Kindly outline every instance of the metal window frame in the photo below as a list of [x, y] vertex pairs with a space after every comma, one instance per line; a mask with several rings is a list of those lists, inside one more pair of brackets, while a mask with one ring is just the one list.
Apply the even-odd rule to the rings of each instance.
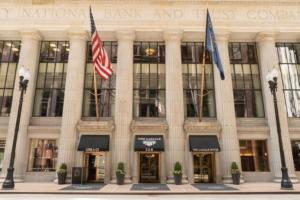
[[[109, 93], [108, 99], [108, 103], [105, 104], [101, 104], [101, 108], [103, 105], [107, 108], [108, 112], [108, 116], [103, 116], [104, 112], [100, 112], [100, 117], [113, 117], [115, 113], [112, 113], [112, 106], [115, 102], [111, 103], [112, 95], [112, 93], [116, 91], [116, 89], [114, 86], [117, 84], [113, 84], [112, 81], [116, 81], [116, 78], [114, 79], [109, 78], [107, 81], [109, 81], [108, 84], [108, 88], [102, 88], [104, 80], [97, 75], [96, 74], [97, 84], [97, 88], [98, 94], [101, 94], [101, 92], [106, 91]], [[84, 89], [83, 93], [84, 95], [87, 91], [94, 90], [94, 87], [90, 87], [92, 88], [86, 86], [87, 73], [87, 69], [90, 63], [91, 65], [92, 63], [92, 59], [90, 59], [89, 53], [92, 47], [91, 46], [91, 41], [87, 41], [86, 46], [87, 44], [86, 51], [86, 59], [85, 68], [84, 85]], [[112, 64], [116, 64], [118, 58], [114, 59], [113, 56], [113, 48], [117, 48], [116, 49], [118, 52], [118, 45], [117, 41], [103, 41], [103, 45], [105, 49], [106, 46], [110, 46], [110, 52], [107, 52], [108, 54], [111, 59]], [[83, 95], [82, 113], [82, 117], [96, 117], [96, 113], [95, 115], [87, 115], [89, 116], [84, 115], [85, 111], [84, 109], [85, 109], [86, 100]], [[116, 75], [114, 72], [112, 76]], [[92, 80], [92, 86], [94, 82]]]
[[[287, 58], [287, 61], [288, 62], [282, 62], [278, 59], [280, 71], [282, 79], [282, 83], [284, 96], [286, 105], [287, 108], [287, 102], [292, 103], [294, 108], [296, 108], [295, 103], [294, 95], [292, 95], [292, 102], [286, 99], [286, 92], [292, 92], [292, 93], [296, 92], [300, 92], [300, 89], [290, 88], [286, 88], [284, 83], [282, 73], [282, 69], [283, 65], [287, 65], [288, 69], [288, 73], [289, 81], [292, 88], [293, 85], [291, 81], [291, 76], [290, 65], [300, 65], [300, 58], [298, 58], [297, 50], [295, 47], [295, 45], [300, 45], [300, 43], [294, 42], [277, 42], [275, 45], [277, 49], [278, 58], [280, 58], [281, 53], [280, 53], [279, 49], [282, 47], [287, 48], [291, 46], [293, 51], [294, 49], [295, 53], [295, 58], [296, 58], [295, 62], [289, 62]], [[296, 111], [299, 116], [289, 116], [287, 111], [286, 113], [287, 117], [290, 118], [300, 118], [300, 110], [298, 111]], [[291, 56], [290, 49], [287, 54], [286, 48], [284, 51], [284, 57], [285, 55], [286, 59], [288, 54]], [[297, 76], [300, 77], [300, 73], [297, 67], [296, 66]], [[298, 81], [300, 82], [300, 78]]]
[[[150, 100], [150, 91], [156, 90], [156, 96], [159, 97], [159, 95], [162, 91], [164, 94], [165, 99], [166, 97], [166, 85], [165, 83], [163, 88], [159, 88], [160, 76], [159, 71], [158, 73], [159, 65], [163, 64], [165, 68], [166, 69], [165, 62], [165, 55], [166, 49], [165, 42], [163, 41], [134, 41], [133, 48], [133, 67], [135, 67], [135, 64], [139, 64], [139, 73], [136, 74], [139, 76], [139, 86], [137, 87], [133, 86], [133, 109], [132, 107], [133, 113], [133, 118], [166, 118], [166, 113], [164, 116], [160, 116], [159, 113], [157, 106], [156, 109], [156, 115], [158, 116], [150, 116], [150, 112], [151, 106], [153, 104], [146, 104], [147, 106], [147, 111], [146, 116], [135, 116], [134, 108], [135, 102], [135, 100], [134, 95], [136, 91], [140, 93], [142, 91], [146, 91], [146, 100]], [[157, 49], [161, 46], [165, 47], [164, 48], [164, 59], [160, 60], [160, 56], [158, 55], [155, 56], [156, 62], [139, 62], [135, 61], [134, 49], [136, 45], [137, 46], [142, 47], [145, 43], [149, 48], [154, 44], [156, 45]], [[150, 87], [151, 78], [150, 77], [150, 68], [151, 64], [156, 64], [156, 88], [149, 88], [143, 87], [141, 86], [143, 73], [141, 73], [142, 71], [142, 65], [144, 64], [148, 64], [148, 69], [149, 73], [147, 74], [149, 87]], [[166, 81], [166, 70], [164, 70], [165, 71], [164, 76], [164, 81]], [[163, 106], [166, 107], [166, 102], [161, 102], [165, 105]], [[133, 69], [133, 71], [133, 76], [135, 73]]]
[[[56, 90], [62, 91], [64, 94], [66, 78], [67, 72], [65, 72], [65, 65], [69, 64], [68, 63], [68, 59], [66, 60], [61, 61], [63, 62], [58, 62], [56, 61], [57, 53], [58, 51], [55, 52], [55, 56], [53, 61], [46, 61], [48, 62], [43, 61], [42, 58], [42, 48], [45, 43], [48, 43], [49, 45], [48, 49], [47, 50], [47, 59], [49, 56], [50, 43], [55, 43], [57, 46], [58, 49], [58, 44], [61, 43], [68, 44], [70, 48], [70, 42], [68, 41], [42, 41], [40, 44], [39, 66], [38, 68], [36, 84], [35, 93], [34, 104], [36, 103], [36, 99], [37, 91], [40, 90], [44, 91], [46, 90], [50, 90], [50, 96], [52, 96], [53, 91]], [[48, 64], [54, 64], [54, 70], [52, 80], [52, 86], [56, 78], [56, 69], [57, 63], [63, 64], [62, 74], [60, 87], [48, 87], [46, 86], [48, 70]], [[39, 79], [40, 73], [41, 64], [45, 64], [46, 63], [46, 71], [45, 71], [43, 87], [38, 87], [38, 85], [37, 84]], [[57, 115], [57, 113], [55, 113], [55, 116], [47, 116], [35, 115], [35, 110], [33, 107], [32, 112], [32, 116], [35, 117], [61, 117], [62, 115], [62, 113]], [[67, 52], [69, 59], [69, 51], [68, 54]]]
[[[0, 67], [2, 64], [2, 63], [6, 63], [8, 64], [7, 69], [5, 73], [5, 75], [4, 86], [0, 88], [3, 91], [1, 95], [2, 99], [4, 98], [6, 90], [10, 90], [12, 91], [12, 95], [11, 97], [13, 100], [14, 85], [17, 72], [18, 64], [20, 56], [20, 53], [17, 60], [16, 61], [16, 62], [10, 60], [10, 58], [12, 54], [12, 46], [14, 43], [18, 43], [19, 49], [19, 53], [21, 50], [21, 41], [17, 40], [1, 40], [0, 43], [4, 44], [3, 45], [1, 50], [2, 54], [1, 52], [0, 63]], [[15, 74], [14, 77], [13, 82], [13, 86], [11, 87], [7, 87], [7, 78], [10, 64], [16, 64]], [[2, 59], [4, 47], [7, 42], [11, 43], [9, 55], [8, 58], [9, 58], [8, 61], [5, 61], [3, 62]], [[1, 117], [5, 115], [4, 114], [2, 111], [3, 103], [3, 100], [0, 105], [0, 115]], [[4, 116], [10, 116], [10, 112], [9, 113], [5, 113], [6, 115]], [[10, 110], [12, 105], [11, 104], [9, 109]]]
[[[199, 94], [200, 94], [199, 82], [200, 82], [201, 73], [200, 72], [198, 75], [198, 70], [201, 72], [201, 68], [203, 63], [204, 42], [181, 42], [181, 53], [183, 49], [183, 47], [187, 47], [190, 45], [194, 46], [195, 50], [198, 46], [199, 47], [201, 55], [197, 55], [197, 51], [194, 51], [195, 61], [193, 62], [185, 60], [182, 55], [181, 59], [183, 68], [185, 64], [187, 68], [187, 81], [189, 86], [190, 84], [190, 77], [191, 73], [189, 71], [189, 66], [194, 63], [196, 75], [196, 89], [185, 88], [183, 84], [183, 90], [185, 98], [184, 102], [185, 106], [185, 111], [184, 109], [185, 114], [185, 118], [194, 118], [198, 117], [196, 111], [194, 116], [188, 116], [187, 109], [188, 105], [187, 100], [187, 95], [186, 97], [187, 91], [191, 93], [195, 91]], [[205, 86], [204, 91], [211, 92], [213, 93], [214, 101], [214, 110], [216, 111], [216, 100], [215, 95], [214, 78], [212, 78], [213, 88], [208, 89], [207, 86], [207, 82], [206, 84], [207, 79], [205, 79]], [[211, 56], [208, 51], [207, 53], [206, 51], [206, 68], [212, 66], [212, 61]], [[205, 116], [203, 117], [210, 118], [214, 118], [218, 115], [215, 111], [215, 116]], [[197, 107], [199, 104], [199, 99], [197, 96]], [[182, 74], [183, 78], [183, 83], [185, 80], [184, 73]], [[214, 76], [214, 70], [212, 70], [212, 76]], [[196, 58], [199, 57], [199, 59]]]
[[[236, 107], [236, 103], [235, 94], [238, 92], [243, 92], [244, 96], [246, 93], [250, 91], [252, 93], [252, 97], [251, 101], [252, 105], [255, 105], [255, 93], [260, 91], [262, 102], [263, 116], [257, 116], [257, 114], [256, 110], [253, 110], [252, 113], [253, 116], [249, 116], [248, 103], [245, 99], [244, 108], [246, 112], [246, 116], [237, 116], [237, 109], [235, 109], [235, 114], [237, 118], [265, 118], [264, 98], [263, 97], [261, 80], [260, 67], [258, 60], [257, 51], [257, 47], [255, 42], [229, 42], [228, 45], [228, 49], [232, 56], [233, 54], [233, 45], [237, 45], [239, 46], [239, 50], [241, 53], [241, 59], [239, 63], [235, 60], [230, 58], [230, 55], [229, 57], [230, 61], [232, 84], [236, 86], [234, 88], [233, 86], [234, 100], [234, 104]], [[241, 48], [242, 44], [246, 44], [248, 50], [250, 46], [254, 46], [254, 53], [255, 61], [257, 62], [250, 62], [247, 58], [247, 62], [243, 62], [243, 57]], [[258, 67], [258, 72], [259, 72], [258, 76], [260, 83], [260, 89], [255, 89], [254, 86], [254, 81], [252, 69], [252, 65], [257, 65]], [[246, 88], [246, 83], [245, 79], [244, 66], [242, 65], [248, 65], [250, 66], [250, 70], [251, 82], [252, 88], [250, 89]], [[242, 69], [243, 87], [242, 89], [238, 88], [237, 86], [236, 65], [240, 65]], [[249, 52], [247, 49], [247, 55], [249, 58]]]

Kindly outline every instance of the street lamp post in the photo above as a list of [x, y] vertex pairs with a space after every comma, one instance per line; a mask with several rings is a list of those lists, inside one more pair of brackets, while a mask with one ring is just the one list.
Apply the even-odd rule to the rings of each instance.
[[20, 95], [18, 110], [17, 116], [15, 129], [12, 147], [10, 161], [5, 180], [3, 183], [2, 188], [5, 189], [13, 189], [14, 187], [14, 181], [13, 177], [14, 169], [14, 163], [16, 146], [18, 133], [19, 129], [20, 119], [22, 107], [23, 100], [23, 96], [26, 91], [27, 86], [30, 78], [30, 74], [28, 69], [27, 69], [23, 66], [21, 66], [19, 70], [19, 88], [21, 92]]
[[288, 173], [288, 170], [286, 166], [285, 156], [284, 153], [282, 141], [281, 130], [279, 118], [278, 109], [276, 91], [277, 93], [277, 82], [278, 72], [275, 68], [270, 72], [268, 72], [267, 77], [266, 77], [269, 84], [269, 87], [273, 96], [274, 105], [276, 120], [276, 124], [278, 136], [280, 152], [281, 164], [282, 177], [281, 182], [281, 189], [293, 189], [293, 185], [291, 181], [290, 180]]

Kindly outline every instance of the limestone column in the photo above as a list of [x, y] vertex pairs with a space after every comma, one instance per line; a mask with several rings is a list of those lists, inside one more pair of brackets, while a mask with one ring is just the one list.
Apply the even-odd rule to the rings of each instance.
[[28, 161], [28, 155], [26, 155], [28, 151], [28, 142], [27, 131], [32, 111], [34, 99], [36, 79], [38, 69], [39, 51], [40, 44], [39, 42], [41, 38], [39, 34], [36, 30], [22, 30], [21, 33], [21, 40], [22, 44], [21, 48], [19, 61], [15, 79], [13, 97], [6, 141], [4, 159], [1, 177], [5, 177], [9, 163], [10, 158], [13, 139], [15, 128], [17, 114], [20, 95], [19, 86], [19, 78], [18, 71], [19, 67], [23, 65], [29, 69], [31, 77], [29, 81], [27, 89], [24, 95], [23, 105], [22, 109], [19, 129], [16, 148], [16, 154], [14, 166], [15, 170], [14, 173], [15, 181], [21, 181], [26, 170]]
[[59, 146], [58, 163], [57, 168], [62, 163], [66, 163], [68, 168], [68, 177], [71, 173], [71, 169], [75, 164], [75, 157], [77, 150], [76, 142], [78, 138], [77, 135], [76, 125], [81, 118], [82, 110], [83, 94], [84, 80], [86, 57], [86, 50], [87, 32], [82, 30], [71, 30], [68, 34], [70, 43], [70, 47], [68, 63], [66, 79], [65, 87], [65, 91], [63, 111], [61, 128], [61, 132], [59, 142]]
[[239, 142], [237, 132], [236, 118], [235, 113], [234, 100], [232, 82], [229, 56], [228, 47], [228, 43], [229, 33], [226, 33], [217, 35], [217, 40], [219, 51], [223, 66], [225, 76], [225, 80], [221, 80], [219, 70], [214, 65], [214, 76], [215, 90], [217, 117], [218, 120], [221, 125], [220, 143], [221, 147], [220, 157], [221, 173], [224, 183], [228, 183], [232, 182], [231, 175], [231, 163], [236, 162], [241, 169]]
[[182, 80], [182, 74], [181, 51], [181, 39], [183, 35], [183, 30], [166, 30], [164, 33], [164, 37], [166, 48], [166, 56], [165, 60], [166, 72], [166, 118], [168, 123], [169, 129], [168, 139], [165, 141], [169, 143], [166, 150], [167, 168], [167, 175], [169, 179], [168, 182], [173, 182], [173, 170], [175, 162], [180, 162], [183, 168], [183, 176], [186, 180], [185, 153], [185, 139], [186, 141], [185, 133], [183, 129], [184, 117], [183, 85]]
[[266, 77], [267, 73], [275, 67], [279, 71], [278, 82], [277, 98], [278, 100], [278, 107], [280, 122], [282, 139], [286, 162], [290, 178], [293, 182], [297, 181], [294, 168], [291, 146], [291, 142], [288, 129], [288, 125], [287, 112], [285, 108], [285, 100], [283, 90], [282, 82], [282, 78], [280, 73], [278, 57], [277, 50], [275, 44], [275, 38], [276, 34], [271, 32], [262, 32], [257, 35], [259, 58], [261, 74], [263, 95], [264, 101], [264, 105], [266, 116], [270, 130], [269, 143], [269, 151], [270, 167], [273, 173], [274, 177], [274, 181], [281, 181], [281, 164], [279, 148], [278, 133], [277, 135], [276, 121], [273, 100]]
[[[113, 169], [116, 169], [118, 162], [124, 162], [125, 166], [126, 174], [126, 183], [131, 179], [131, 172], [130, 168], [132, 164], [130, 160], [130, 153], [132, 150], [130, 147], [131, 140], [132, 140], [130, 128], [130, 124], [132, 120], [133, 90], [133, 43], [135, 36], [135, 32], [130, 30], [119, 30], [116, 34], [118, 41], [118, 53], [116, 75], [116, 82], [115, 117], [114, 147], [113, 150]], [[115, 180], [115, 170], [113, 170], [113, 176]]]

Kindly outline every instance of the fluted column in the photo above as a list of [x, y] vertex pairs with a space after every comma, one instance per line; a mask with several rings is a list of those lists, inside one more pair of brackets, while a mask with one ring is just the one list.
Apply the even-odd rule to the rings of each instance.
[[228, 43], [229, 33], [217, 34], [217, 41], [220, 54], [224, 70], [225, 80], [221, 80], [218, 68], [214, 66], [214, 72], [215, 94], [216, 98], [217, 118], [221, 125], [221, 132], [220, 136], [221, 150], [220, 162], [221, 168], [221, 173], [223, 177], [223, 182], [228, 183], [232, 182], [231, 175], [230, 167], [232, 162], [236, 162], [241, 169], [240, 159], [239, 140], [238, 140], [236, 120], [235, 112], [233, 91], [231, 73], [229, 56], [228, 47]]
[[[117, 163], [120, 162], [124, 162], [126, 171], [126, 182], [128, 182], [131, 177], [131, 173], [130, 166], [132, 165], [130, 162], [130, 143], [132, 139], [130, 129], [130, 124], [132, 120], [133, 90], [133, 43], [135, 36], [135, 32], [130, 30], [119, 30], [116, 34], [118, 41], [118, 54], [116, 74], [116, 82], [115, 117], [115, 130], [114, 137], [113, 160], [113, 169], [116, 169]], [[113, 170], [113, 177], [115, 177], [115, 170]]]
[[18, 71], [19, 67], [23, 65], [28, 68], [31, 76], [28, 85], [26, 92], [24, 95], [23, 107], [21, 112], [21, 116], [19, 129], [16, 148], [16, 154], [14, 166], [15, 170], [14, 173], [15, 181], [21, 181], [25, 172], [27, 167], [28, 157], [24, 152], [28, 152], [28, 141], [27, 132], [30, 119], [32, 112], [32, 108], [34, 100], [35, 87], [38, 64], [40, 43], [39, 42], [41, 38], [39, 34], [36, 30], [23, 30], [21, 32], [22, 44], [21, 48], [19, 61], [14, 86], [13, 99], [12, 103], [10, 116], [6, 141], [4, 160], [1, 177], [5, 176], [9, 162], [14, 134], [17, 114], [18, 110], [18, 105], [20, 96], [19, 83], [19, 78]]
[[71, 167], [73, 167], [75, 163], [75, 156], [77, 149], [76, 144], [77, 138], [77, 134], [76, 125], [81, 118], [82, 110], [83, 94], [84, 80], [86, 57], [86, 50], [87, 32], [82, 30], [73, 30], [68, 32], [69, 39], [70, 43], [70, 47], [66, 79], [63, 112], [61, 130], [59, 145], [58, 163], [57, 168], [62, 163], [66, 163], [68, 167], [68, 174], [70, 175], [71, 171]]
[[[280, 73], [279, 64], [278, 56], [275, 44], [275, 38], [276, 34], [271, 32], [262, 32], [257, 35], [257, 39], [258, 45], [260, 66], [262, 83], [262, 87], [264, 100], [264, 104], [266, 116], [270, 130], [269, 142], [270, 166], [274, 176], [274, 181], [281, 181], [281, 164], [279, 148], [278, 133], [277, 135], [276, 121], [273, 100], [266, 77], [267, 73], [275, 67]], [[285, 108], [285, 102], [282, 83], [282, 79], [281, 74], [279, 74], [278, 79], [278, 89], [277, 91], [278, 107], [281, 130], [282, 139], [286, 162], [290, 177], [293, 182], [297, 181], [294, 169], [294, 167], [291, 146], [291, 142], [289, 134], [288, 127], [287, 112]]]
[[166, 155], [167, 163], [167, 175], [169, 178], [169, 182], [173, 182], [173, 170], [175, 162], [180, 162], [183, 167], [184, 176], [186, 179], [185, 156], [185, 133], [183, 129], [184, 117], [183, 89], [182, 76], [181, 49], [181, 39], [183, 34], [182, 30], [166, 30], [164, 33], [164, 37], [166, 48], [166, 56], [165, 60], [166, 70], [166, 118], [169, 126], [169, 130], [168, 139], [165, 141], [168, 142], [167, 157]]

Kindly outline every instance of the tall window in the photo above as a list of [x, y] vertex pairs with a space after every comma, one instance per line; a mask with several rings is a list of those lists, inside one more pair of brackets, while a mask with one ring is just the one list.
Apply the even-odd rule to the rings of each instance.
[[285, 98], [288, 117], [300, 117], [300, 43], [277, 43], [276, 45], [277, 47], [282, 78], [283, 84], [283, 90]]
[[20, 42], [18, 41], [0, 41], [0, 116], [9, 116], [11, 108], [15, 77], [16, 73], [17, 65], [19, 58], [20, 46]]
[[28, 166], [28, 171], [55, 171], [57, 162], [57, 158], [58, 150], [56, 143], [56, 140], [48, 139], [32, 139], [30, 142], [30, 150]]
[[[183, 73], [183, 85], [185, 105], [185, 117], [199, 117], [199, 99], [201, 86], [203, 55], [203, 43], [195, 42], [185, 42], [181, 44], [182, 61]], [[214, 81], [213, 78], [213, 68], [210, 56], [207, 51], [206, 56], [205, 75], [204, 77], [205, 81], [204, 86], [203, 109], [203, 113], [202, 111], [204, 117], [216, 117], [215, 106]]]
[[5, 140], [4, 139], [0, 139], [0, 173], [2, 170], [3, 163], [4, 157], [5, 144]]
[[293, 160], [294, 162], [295, 171], [300, 171], [300, 140], [293, 140], [295, 141], [291, 141], [292, 147]]
[[165, 117], [165, 47], [164, 43], [156, 42], [134, 42], [134, 75], [133, 94], [134, 106], [133, 110], [134, 114], [134, 117]]
[[39, 65], [37, 81], [35, 98], [35, 102], [33, 112], [33, 116], [38, 116], [53, 117], [62, 116], [63, 109], [64, 95], [65, 84], [66, 78], [67, 66], [69, 51], [69, 42], [63, 41], [58, 42], [50, 41], [45, 41], [41, 43], [41, 48]]
[[266, 140], [240, 140], [240, 152], [242, 168], [242, 171], [269, 171], [268, 156], [268, 154]]
[[[117, 42], [113, 42], [103, 42], [104, 47], [106, 50], [108, 55], [111, 60], [114, 72], [112, 76], [107, 80], [105, 81], [96, 74], [96, 78], [99, 108], [99, 112], [101, 117], [110, 117], [114, 115], [115, 90], [116, 84], [116, 79], [115, 72], [117, 60]], [[96, 109], [94, 92], [94, 67], [92, 61], [92, 49], [91, 42], [87, 42], [87, 56], [85, 78], [84, 100], [83, 111], [83, 117], [96, 117]]]
[[234, 96], [235, 109], [236, 117], [264, 117], [264, 111], [262, 93], [260, 75], [259, 66], [258, 64], [256, 47], [255, 43], [239, 43], [235, 42], [233, 43], [229, 43], [229, 51], [231, 67], [232, 80]]

